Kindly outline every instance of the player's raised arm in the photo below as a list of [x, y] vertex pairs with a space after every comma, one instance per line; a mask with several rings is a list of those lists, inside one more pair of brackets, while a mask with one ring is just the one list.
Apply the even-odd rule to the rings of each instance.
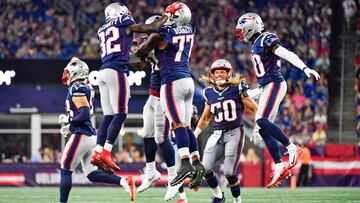
[[312, 75], [314, 76], [317, 81], [320, 77], [320, 75], [315, 70], [308, 68], [298, 56], [293, 52], [288, 50], [280, 45], [277, 44], [271, 47], [270, 48], [272, 53], [273, 53], [281, 58], [285, 59], [286, 60], [296, 67], [303, 71], [306, 75], [308, 78]]
[[126, 30], [126, 34], [128, 35], [132, 33], [132, 32], [145, 33], [149, 33], [153, 32], [157, 30], [164, 25], [167, 21], [169, 17], [165, 15], [163, 16], [161, 16], [161, 18], [156, 20], [153, 22], [149, 24], [133, 24], [127, 27]]
[[212, 115], [210, 109], [210, 105], [205, 102], [205, 106], [201, 117], [196, 128], [194, 132], [194, 133], [197, 138], [199, 134], [205, 130], [210, 121], [212, 117]]
[[134, 55], [139, 57], [143, 57], [147, 55], [150, 51], [160, 46], [160, 45], [163, 41], [163, 40], [162, 36], [158, 33], [152, 33], [147, 40], [143, 42], [137, 50], [135, 50]]

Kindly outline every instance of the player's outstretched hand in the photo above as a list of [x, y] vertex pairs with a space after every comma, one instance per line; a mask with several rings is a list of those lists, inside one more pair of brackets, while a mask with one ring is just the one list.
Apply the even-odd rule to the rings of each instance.
[[261, 139], [262, 139], [260, 134], [259, 131], [260, 128], [257, 124], [254, 128], [250, 138], [250, 141], [254, 143], [255, 145], [259, 145], [261, 141]]
[[63, 114], [59, 115], [59, 116], [58, 120], [59, 124], [65, 124], [69, 123], [69, 117], [67, 115]]
[[177, 1], [178, 2], [175, 2], [167, 7], [165, 10], [166, 11], [162, 14], [164, 15], [169, 14], [174, 15], [176, 11], [179, 11], [177, 10], [181, 9], [182, 5], [181, 7], [181, 2]]
[[320, 77], [319, 73], [316, 71], [307, 67], [303, 70], [307, 77], [310, 78], [312, 74], [314, 76], [317, 81]]
[[70, 128], [69, 130], [70, 124], [68, 124], [66, 125], [62, 127], [61, 127], [60, 131], [61, 135], [65, 137], [66, 138], [70, 133]]

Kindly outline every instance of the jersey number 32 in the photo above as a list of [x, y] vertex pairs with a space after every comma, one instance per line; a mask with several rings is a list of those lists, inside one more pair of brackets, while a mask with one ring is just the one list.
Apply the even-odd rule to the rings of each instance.
[[113, 26], [106, 29], [106, 31], [101, 32], [98, 34], [100, 41], [101, 52], [101, 56], [102, 58], [107, 55], [116, 52], [120, 52], [121, 50], [120, 44], [113, 44], [114, 41], [118, 40], [120, 36], [119, 33], [119, 29], [116, 27]]

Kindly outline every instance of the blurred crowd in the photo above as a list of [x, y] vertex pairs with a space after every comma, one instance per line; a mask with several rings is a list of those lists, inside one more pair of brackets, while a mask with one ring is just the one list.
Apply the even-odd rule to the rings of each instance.
[[354, 61], [355, 65], [356, 77], [356, 84], [355, 89], [356, 93], [357, 109], [357, 132], [358, 142], [360, 145], [360, 14], [357, 14], [358, 16], [356, 24], [357, 26], [357, 52]]
[[[212, 61], [219, 58], [226, 58], [233, 64], [237, 71], [243, 74], [251, 85], [256, 87], [256, 78], [249, 55], [249, 49], [236, 40], [234, 30], [238, 17], [246, 12], [256, 12], [262, 17], [266, 31], [274, 32], [281, 40], [283, 46], [293, 51], [311, 68], [315, 69], [321, 73], [321, 79], [316, 81], [312, 78], [308, 79], [302, 72], [288, 63], [283, 61], [282, 70], [288, 85], [288, 91], [282, 104], [276, 121], [288, 136], [297, 142], [324, 144], [326, 140], [328, 96], [328, 86], [327, 75], [330, 66], [329, 55], [330, 38], [331, 30], [330, 20], [332, 13], [330, 6], [331, 1], [323, 0], [316, 1], [284, 0], [267, 1], [263, 0], [243, 1], [207, 0], [201, 1], [190, 0], [186, 1], [192, 11], [192, 24], [196, 26], [197, 33], [190, 61], [195, 77], [206, 74]], [[81, 58], [100, 58], [99, 43], [96, 36], [97, 29], [104, 23], [103, 9], [112, 1], [74, 0], [67, 0], [68, 9], [55, 8], [41, 0], [25, 0], [15, 1], [5, 0], [0, 3], [2, 10], [0, 14], [0, 58], [37, 59], [53, 58], [62, 59], [67, 59], [75, 55]], [[135, 19], [138, 23], [142, 23], [151, 15], [160, 14], [165, 6], [173, 2], [169, 0], [129, 0], [125, 2]], [[123, 161], [134, 161], [142, 159], [131, 147], [121, 153], [116, 154], [116, 158]], [[360, 59], [359, 55], [355, 60], [359, 69]], [[358, 107], [359, 117], [359, 130], [360, 128], [360, 107]]]

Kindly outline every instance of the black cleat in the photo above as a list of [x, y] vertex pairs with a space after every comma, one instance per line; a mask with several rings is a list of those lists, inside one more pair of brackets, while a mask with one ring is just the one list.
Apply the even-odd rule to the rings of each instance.
[[171, 181], [170, 185], [173, 186], [177, 185], [181, 183], [194, 172], [194, 169], [190, 163], [189, 159], [187, 158], [188, 159], [183, 159], [181, 162], [181, 166], [179, 171], [176, 177]]
[[193, 175], [189, 184], [189, 188], [192, 189], [196, 188], [200, 185], [201, 185], [202, 180], [206, 173], [205, 167], [202, 164], [199, 160], [197, 160], [193, 162], [193, 163], [195, 170]]
[[210, 203], [224, 203], [225, 201], [224, 191], [223, 193], [222, 191], [222, 198], [213, 197], [212, 200], [212, 202]]

